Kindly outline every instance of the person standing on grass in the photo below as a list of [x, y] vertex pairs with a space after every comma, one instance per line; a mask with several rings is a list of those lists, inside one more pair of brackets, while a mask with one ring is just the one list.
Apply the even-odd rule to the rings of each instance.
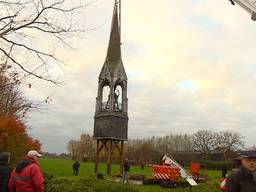
[[145, 162], [143, 159], [140, 163], [141, 170], [144, 170]]
[[8, 192], [8, 183], [11, 172], [11, 170], [8, 166], [8, 165], [10, 161], [10, 153], [6, 152], [2, 152], [1, 154], [0, 152], [0, 191], [3, 192]]
[[124, 162], [123, 169], [123, 183], [128, 183], [128, 173], [130, 169], [130, 164], [128, 158], [129, 157], [126, 157]]
[[224, 163], [221, 168], [222, 174], [222, 178], [226, 178], [227, 176], [228, 170], [226, 165]]
[[241, 160], [242, 167], [227, 178], [225, 192], [256, 192], [256, 151], [249, 151], [251, 152], [246, 152], [242, 154], [240, 158]]
[[27, 154], [26, 158], [24, 160], [17, 164], [17, 167], [12, 171], [11, 176], [9, 182], [9, 191], [12, 192], [44, 192], [44, 180], [41, 169], [40, 168], [38, 164], [38, 158], [42, 156], [41, 154], [34, 150], [30, 150]]
[[75, 161], [74, 165], [73, 163], [73, 176], [78, 176], [79, 169], [80, 167], [80, 163], [78, 161]]

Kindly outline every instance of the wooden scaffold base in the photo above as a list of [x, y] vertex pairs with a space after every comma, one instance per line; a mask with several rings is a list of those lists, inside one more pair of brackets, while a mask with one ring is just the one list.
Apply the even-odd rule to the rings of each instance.
[[112, 157], [115, 150], [116, 150], [119, 152], [120, 156], [120, 174], [122, 174], [123, 170], [123, 166], [124, 156], [123, 158], [124, 152], [124, 140], [105, 139], [97, 139], [96, 157], [95, 162], [95, 172], [96, 176], [98, 174], [99, 162], [99, 156], [101, 152], [105, 150], [105, 151], [107, 155], [107, 175], [111, 175], [112, 167]]

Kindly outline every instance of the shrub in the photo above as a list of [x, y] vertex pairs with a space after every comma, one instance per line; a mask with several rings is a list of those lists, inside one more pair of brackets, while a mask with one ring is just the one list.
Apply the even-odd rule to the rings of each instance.
[[110, 182], [102, 180], [98, 180], [94, 178], [65, 178], [57, 177], [50, 173], [44, 173], [45, 183], [45, 191], [48, 192], [137, 192], [139, 191], [131, 186], [130, 186], [119, 183]]
[[199, 163], [204, 164], [208, 165], [207, 166], [206, 168], [209, 170], [221, 170], [222, 166], [225, 165], [226, 165], [229, 170], [233, 169], [232, 168], [232, 162], [228, 161], [202, 161]]

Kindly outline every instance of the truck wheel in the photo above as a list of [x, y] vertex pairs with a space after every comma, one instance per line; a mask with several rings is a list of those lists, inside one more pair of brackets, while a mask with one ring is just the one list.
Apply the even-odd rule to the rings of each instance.
[[149, 185], [153, 184], [153, 179], [144, 179], [143, 181], [143, 185]]
[[179, 188], [180, 187], [183, 187], [184, 188], [189, 186], [190, 185], [186, 182], [182, 182], [178, 183]]
[[177, 186], [176, 182], [170, 181], [163, 181], [160, 185], [161, 187], [168, 188], [173, 188], [177, 187]]

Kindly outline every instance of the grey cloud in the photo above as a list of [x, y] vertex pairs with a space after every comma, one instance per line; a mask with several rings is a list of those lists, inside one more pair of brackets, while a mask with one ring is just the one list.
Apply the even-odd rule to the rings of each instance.
[[[222, 19], [218, 16], [213, 20], [216, 10], [211, 10], [212, 0], [197, 2], [184, 0], [176, 2], [176, 6], [164, 6], [162, 2], [148, 3], [148, 8], [142, 14], [146, 16], [152, 15], [152, 10], [158, 10], [152, 19], [145, 17], [153, 26], [145, 25], [137, 14], [141, 11], [140, 6], [144, 5], [145, 1], [128, 0], [123, 3], [125, 7], [123, 27], [123, 60], [128, 76], [129, 122], [129, 137], [134, 138], [165, 135], [174, 132], [193, 133], [201, 129], [209, 129], [215, 131], [227, 129], [241, 133], [246, 139], [248, 145], [255, 144], [254, 136], [256, 132], [256, 92], [255, 88], [256, 69], [254, 60], [256, 47], [256, 41], [254, 37], [256, 30], [254, 23], [243, 21], [240, 12], [236, 12], [239, 23], [225, 21], [228, 17]], [[53, 152], [65, 152], [67, 143], [71, 139], [77, 139], [82, 132], [92, 133], [98, 77], [105, 58], [109, 33], [112, 2], [100, 1], [98, 5], [91, 7], [84, 20], [90, 18], [90, 24], [102, 25], [98, 29], [86, 35], [85, 39], [72, 42], [77, 45], [77, 50], [69, 52], [63, 50], [63, 55], [68, 57], [68, 67], [70, 71], [64, 74], [65, 84], [59, 87], [39, 82], [32, 85], [32, 90], [27, 95], [33, 99], [41, 99], [50, 95], [53, 99], [48, 111], [32, 115], [28, 122], [31, 128], [30, 132], [32, 136], [40, 139], [43, 143], [43, 150]], [[176, 84], [185, 80], [189, 80], [199, 84], [195, 92], [177, 89]], [[229, 14], [229, 8], [223, 8], [227, 13], [220, 12], [221, 15]], [[209, 12], [204, 12], [202, 2]], [[214, 85], [207, 88], [208, 81]], [[206, 21], [211, 30], [204, 25]], [[219, 7], [223, 4], [215, 1]], [[230, 21], [235, 17], [231, 13]], [[136, 2], [138, 7], [133, 8]]]

